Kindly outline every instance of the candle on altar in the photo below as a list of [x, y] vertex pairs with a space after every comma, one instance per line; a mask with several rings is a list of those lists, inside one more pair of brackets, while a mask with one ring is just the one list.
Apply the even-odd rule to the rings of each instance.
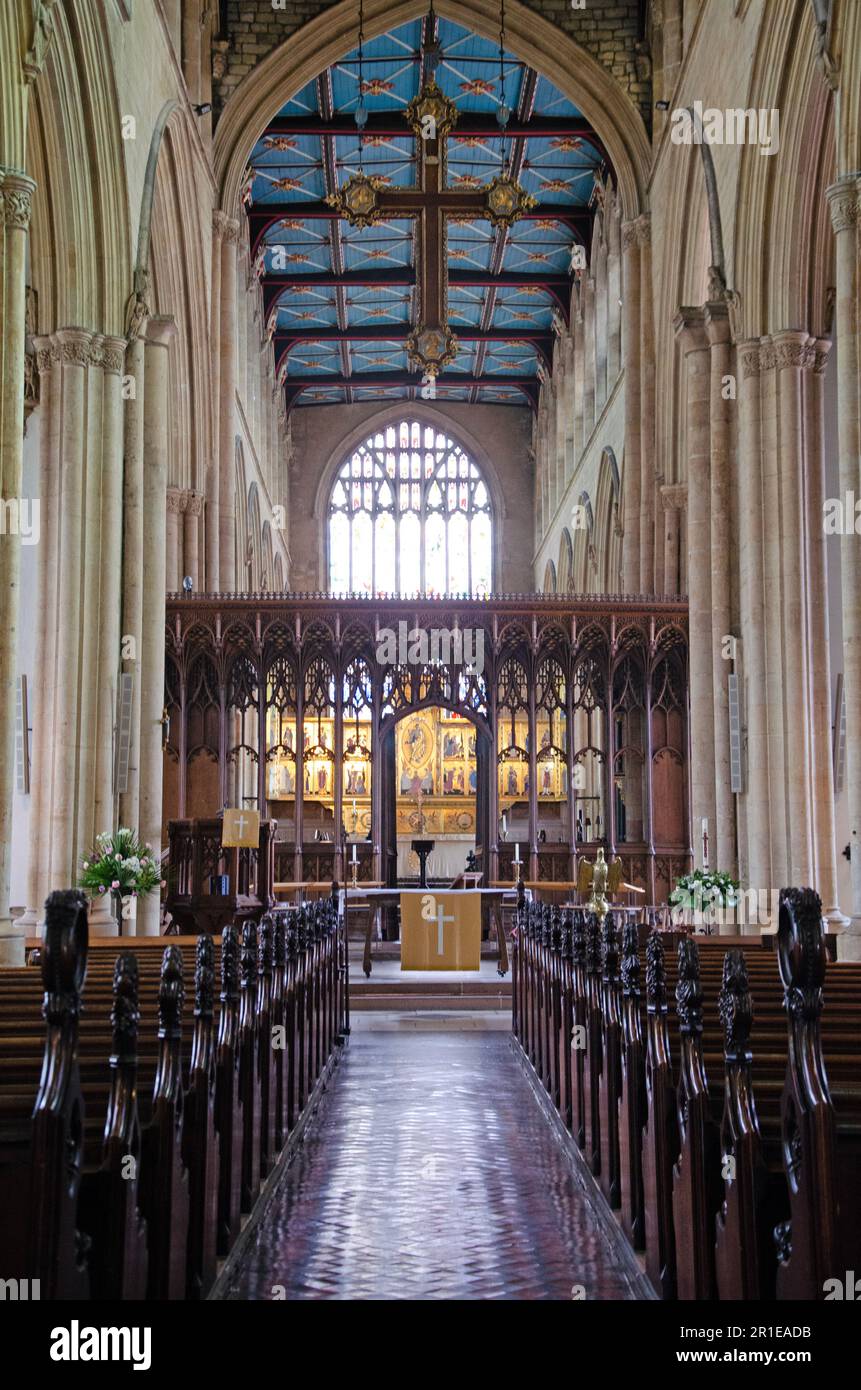
[[357, 846], [355, 840], [352, 845], [352, 863], [355, 865], [357, 862]]
[[515, 850], [514, 863], [519, 865], [521, 861], [520, 859], [519, 846], [518, 842], [515, 846]]

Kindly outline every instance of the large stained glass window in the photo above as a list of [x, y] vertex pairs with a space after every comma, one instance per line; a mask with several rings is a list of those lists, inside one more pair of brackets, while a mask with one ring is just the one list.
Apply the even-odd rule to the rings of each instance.
[[413, 420], [403, 420], [380, 431], [359, 445], [341, 467], [331, 494], [328, 518], [329, 590], [334, 592], [448, 595], [460, 593], [478, 595], [492, 592], [492, 514], [487, 486], [477, 466], [461, 446], [436, 427]]

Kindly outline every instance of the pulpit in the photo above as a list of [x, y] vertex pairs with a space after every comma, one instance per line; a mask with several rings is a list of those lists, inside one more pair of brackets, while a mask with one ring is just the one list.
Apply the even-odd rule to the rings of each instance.
[[182, 933], [218, 933], [230, 922], [252, 919], [258, 922], [262, 914], [274, 906], [274, 855], [276, 820], [260, 820], [258, 846], [225, 848], [222, 843], [223, 822], [221, 817], [173, 820], [168, 825], [169, 859], [167, 873], [168, 887], [166, 907]]

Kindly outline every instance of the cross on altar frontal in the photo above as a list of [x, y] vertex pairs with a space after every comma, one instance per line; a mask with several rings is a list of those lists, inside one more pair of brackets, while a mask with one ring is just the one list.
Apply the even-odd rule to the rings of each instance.
[[417, 322], [407, 340], [407, 354], [412, 365], [433, 378], [457, 357], [458, 342], [448, 324], [447, 217], [484, 219], [498, 226], [510, 227], [537, 202], [516, 180], [504, 173], [478, 189], [454, 190], [447, 186], [447, 140], [460, 115], [454, 102], [447, 98], [432, 78], [406, 108], [405, 117], [415, 133], [419, 182], [412, 188], [390, 189], [378, 178], [359, 172], [353, 175], [339, 191], [326, 199], [352, 225], [359, 228], [375, 225], [382, 221], [407, 217], [416, 219]]
[[476, 971], [480, 969], [481, 925], [481, 893], [468, 891], [424, 893], [402, 893], [400, 901], [401, 923], [401, 971], [420, 970], [447, 970]]

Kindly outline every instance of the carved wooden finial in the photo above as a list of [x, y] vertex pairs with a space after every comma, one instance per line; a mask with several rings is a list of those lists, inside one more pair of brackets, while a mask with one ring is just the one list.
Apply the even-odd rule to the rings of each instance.
[[701, 985], [698, 949], [691, 937], [683, 937], [678, 943], [678, 965], [679, 971], [675, 994], [681, 1033], [698, 1037], [702, 1032], [702, 1015], [703, 997]]
[[236, 925], [230, 924], [225, 926], [222, 933], [221, 954], [221, 976], [222, 984], [220, 996], [222, 1004], [237, 1003], [239, 994], [239, 943]]
[[273, 944], [273, 960], [276, 968], [283, 967], [286, 961], [286, 925], [284, 913], [279, 911], [273, 914], [274, 925]]
[[599, 920], [595, 912], [589, 912], [587, 916], [585, 958], [586, 966], [588, 973], [599, 973], [601, 966], [601, 940]]
[[648, 938], [646, 950], [646, 978], [647, 1006], [650, 1013], [667, 1013], [667, 991], [666, 970], [663, 944], [658, 933], [653, 931]]
[[246, 989], [250, 987], [256, 975], [257, 963], [257, 929], [253, 921], [247, 921], [243, 924], [242, 933], [242, 942], [240, 956], [240, 971], [242, 988]]
[[739, 948], [727, 951], [724, 958], [721, 990], [718, 999], [718, 1009], [725, 1033], [725, 1054], [727, 1061], [733, 1062], [752, 1061], [749, 1042], [753, 1021], [753, 1008], [744, 953]]
[[628, 920], [623, 928], [621, 974], [623, 992], [626, 997], [639, 998], [640, 994], [640, 966], [638, 929], [636, 923]]
[[81, 1006], [81, 994], [86, 976], [88, 944], [87, 899], [80, 889], [52, 891], [45, 903], [45, 922], [41, 969], [44, 990], [43, 1015], [49, 1024], [59, 1024], [68, 1018], [78, 1019]]
[[210, 934], [203, 933], [198, 936], [196, 947], [195, 974], [195, 993], [194, 1014], [195, 1018], [212, 1018], [214, 1013], [214, 947]]
[[822, 990], [827, 966], [824, 926], [822, 921], [820, 897], [812, 888], [786, 888], [781, 891], [778, 932], [778, 960], [784, 991], [784, 1004], [789, 1016], [812, 1022], [821, 1015], [823, 1004]]
[[262, 976], [271, 975], [274, 961], [274, 928], [271, 914], [266, 913], [261, 918], [258, 930], [257, 952], [258, 956], [258, 974]]
[[122, 1065], [136, 1062], [139, 1017], [138, 990], [139, 975], [137, 955], [132, 952], [125, 952], [116, 958], [113, 979], [113, 997], [111, 1013], [112, 1043], [111, 1068]]
[[605, 983], [611, 984], [615, 982], [618, 976], [619, 961], [618, 940], [615, 915], [611, 909], [605, 915], [602, 932], [602, 945], [601, 949], [602, 959], [603, 978]]
[[158, 1001], [158, 1039], [179, 1040], [181, 1036], [182, 1014], [184, 999], [184, 982], [182, 953], [178, 946], [172, 945], [165, 949], [162, 961]]
[[585, 964], [586, 952], [586, 938], [584, 912], [579, 907], [572, 910], [572, 958], [575, 964], [580, 965]]

